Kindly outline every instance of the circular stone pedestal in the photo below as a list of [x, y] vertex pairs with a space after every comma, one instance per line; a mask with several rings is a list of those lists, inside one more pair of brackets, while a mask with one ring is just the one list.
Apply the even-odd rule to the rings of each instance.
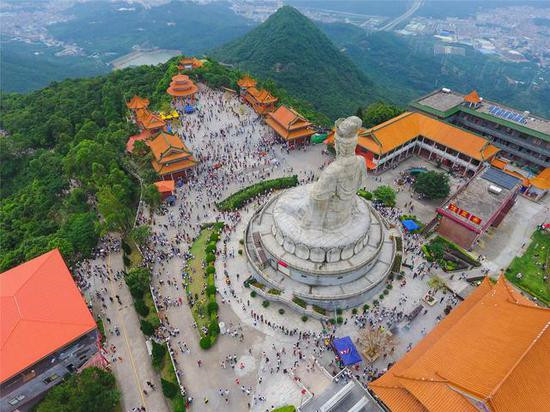
[[357, 196], [350, 220], [341, 226], [331, 231], [308, 228], [300, 223], [307, 209], [307, 195], [308, 185], [278, 193], [269, 199], [265, 205], [254, 214], [248, 223], [245, 234], [245, 252], [253, 275], [258, 281], [282, 292], [276, 297], [278, 301], [287, 301], [291, 307], [297, 307], [292, 301], [293, 297], [297, 297], [306, 302], [326, 309], [347, 308], [359, 305], [382, 291], [385, 279], [391, 269], [395, 250], [394, 240], [390, 239], [380, 217], [367, 201]]

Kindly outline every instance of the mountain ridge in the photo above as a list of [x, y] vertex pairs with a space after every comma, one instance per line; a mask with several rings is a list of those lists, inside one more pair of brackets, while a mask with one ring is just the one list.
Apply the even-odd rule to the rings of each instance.
[[263, 79], [272, 79], [296, 97], [311, 102], [314, 107], [332, 118], [353, 114], [359, 107], [366, 106], [374, 101], [382, 99], [384, 94], [380, 88], [344, 54], [340, 52], [324, 33], [311, 21], [297, 10], [289, 6], [283, 6], [263, 23], [241, 37], [213, 50], [210, 55], [219, 61], [233, 65]]

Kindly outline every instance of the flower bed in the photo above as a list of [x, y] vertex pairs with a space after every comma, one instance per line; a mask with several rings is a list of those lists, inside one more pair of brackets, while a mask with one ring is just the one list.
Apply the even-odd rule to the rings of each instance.
[[327, 314], [325, 309], [320, 307], [316, 305], [312, 305], [312, 309], [316, 312], [324, 316]]
[[307, 307], [307, 303], [301, 299], [295, 296], [294, 296], [292, 300], [292, 302], [293, 302], [299, 306], [305, 309]]
[[478, 261], [463, 249], [457, 245], [439, 236], [438, 236], [421, 247], [422, 250], [428, 261], [432, 262], [436, 260], [444, 271], [464, 270], [468, 268], [468, 264], [475, 267], [480, 267], [480, 262]]
[[298, 183], [298, 179], [296, 175], [268, 180], [249, 186], [231, 195], [217, 204], [218, 210], [225, 211], [237, 210], [249, 202], [254, 197], [264, 194], [269, 191], [287, 188], [296, 186]]

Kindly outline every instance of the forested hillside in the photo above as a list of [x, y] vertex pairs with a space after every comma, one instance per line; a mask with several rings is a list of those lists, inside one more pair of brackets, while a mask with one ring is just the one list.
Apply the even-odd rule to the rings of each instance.
[[346, 54], [375, 82], [388, 91], [387, 99], [402, 105], [437, 88], [446, 87], [465, 93], [475, 89], [485, 98], [501, 102], [521, 110], [527, 110], [545, 116], [550, 116], [550, 82], [542, 79], [550, 79], [550, 70], [538, 68], [534, 63], [509, 63], [492, 56], [484, 55], [467, 46], [459, 46], [466, 49], [465, 56], [455, 55], [433, 55], [434, 40], [427, 38], [405, 38], [393, 33], [383, 32], [367, 33], [356, 27], [344, 24], [319, 24], [320, 28], [338, 45], [344, 49]]
[[292, 7], [286, 6], [280, 9], [263, 23], [244, 36], [212, 52], [213, 56], [219, 61], [230, 64], [264, 78], [270, 78], [286, 89], [289, 94], [310, 101], [315, 108], [333, 118], [354, 113], [358, 108], [384, 97], [384, 93], [347, 57], [339, 51], [321, 31], [308, 19]]
[[[63, 81], [28, 95], [4, 94], [1, 99], [0, 127], [9, 134], [0, 139], [0, 258], [0, 272], [58, 246], [68, 262], [89, 254], [102, 231], [123, 231], [130, 227], [139, 187], [122, 168], [122, 156], [128, 136], [135, 131], [133, 126], [126, 122], [125, 100], [136, 93], [153, 99], [153, 104], [162, 98], [167, 82], [165, 64], [157, 67], [143, 67], [120, 71], [98, 78]], [[104, 219], [99, 224], [98, 211]]]

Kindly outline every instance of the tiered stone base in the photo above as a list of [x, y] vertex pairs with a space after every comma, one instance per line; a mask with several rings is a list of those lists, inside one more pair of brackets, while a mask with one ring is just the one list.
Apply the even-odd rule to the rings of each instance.
[[[251, 218], [245, 232], [245, 251], [252, 274], [259, 281], [282, 291], [278, 300], [292, 301], [293, 297], [297, 297], [311, 305], [315, 305], [330, 310], [338, 308], [344, 309], [360, 305], [383, 290], [385, 279], [389, 273], [395, 252], [395, 245], [393, 240], [389, 238], [387, 231], [378, 215], [364, 199], [358, 198], [360, 214], [353, 218], [362, 220], [354, 226], [350, 226], [352, 236], [359, 235], [352, 243], [361, 242], [361, 246], [348, 255], [341, 252], [346, 248], [341, 248], [339, 259], [334, 261], [317, 262], [298, 256], [294, 248], [289, 250], [277, 235], [278, 230], [274, 230], [277, 201], [284, 192], [274, 196], [260, 209]], [[343, 241], [346, 237], [344, 231], [335, 235]], [[328, 247], [327, 239], [318, 241]]]

